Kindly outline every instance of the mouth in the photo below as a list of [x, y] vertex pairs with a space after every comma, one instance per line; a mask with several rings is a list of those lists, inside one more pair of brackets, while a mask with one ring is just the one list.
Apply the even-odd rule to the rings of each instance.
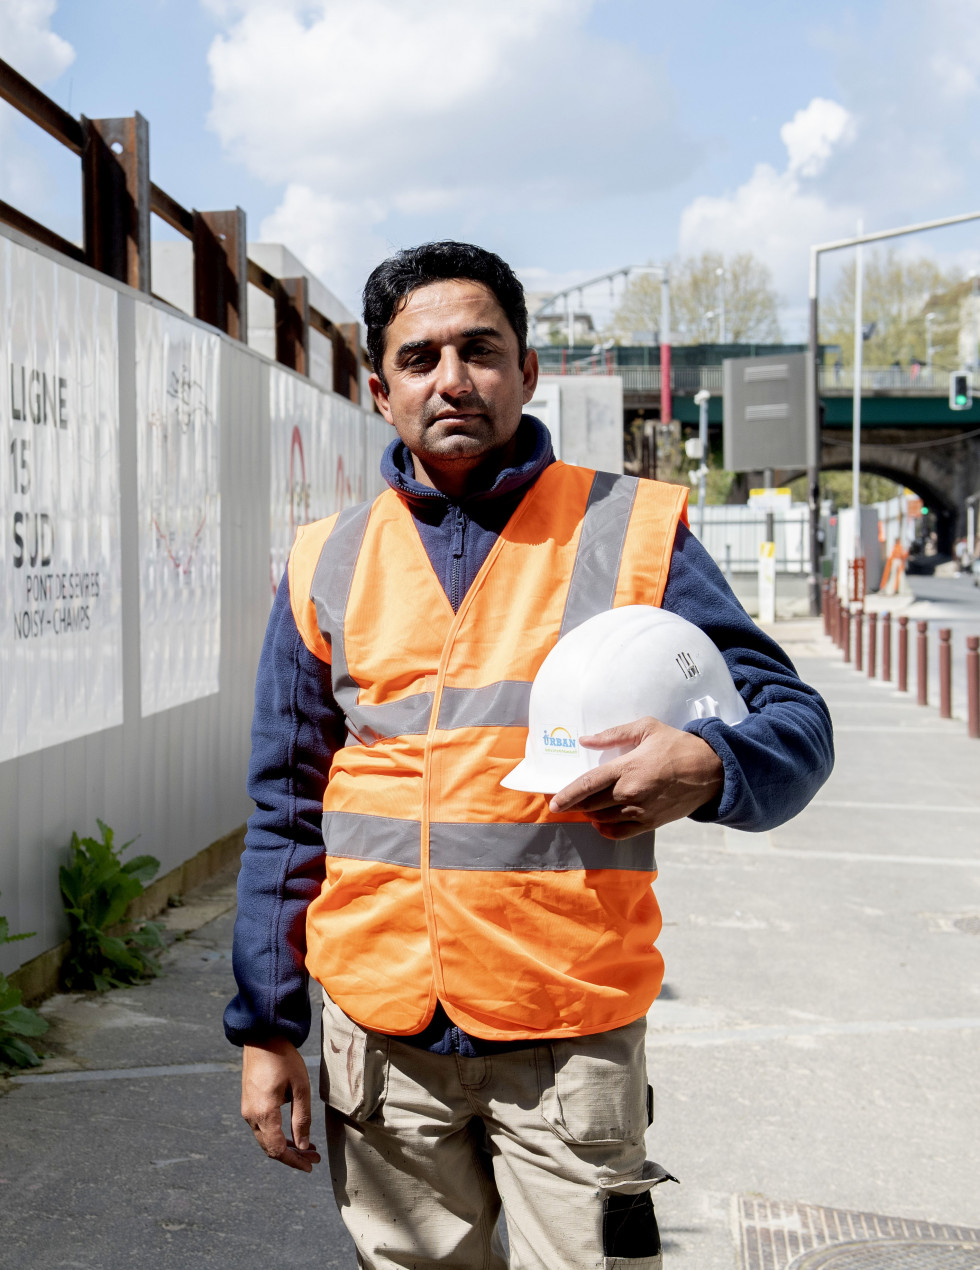
[[433, 423], [454, 424], [464, 425], [471, 420], [486, 417], [482, 411], [453, 411], [440, 414], [435, 416], [432, 421]]

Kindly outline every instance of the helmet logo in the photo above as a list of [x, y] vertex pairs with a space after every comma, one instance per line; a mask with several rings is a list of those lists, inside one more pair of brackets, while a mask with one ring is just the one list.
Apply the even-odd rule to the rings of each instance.
[[543, 742], [546, 752], [558, 754], [574, 754], [577, 750], [577, 741], [568, 730], [558, 725], [549, 732], [545, 730], [543, 734]]
[[675, 659], [685, 679], [690, 680], [698, 676], [700, 671], [692, 656], [688, 653], [682, 651]]

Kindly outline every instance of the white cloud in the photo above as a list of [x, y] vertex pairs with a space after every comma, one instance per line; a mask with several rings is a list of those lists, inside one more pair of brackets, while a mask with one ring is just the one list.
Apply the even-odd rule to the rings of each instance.
[[763, 162], [757, 165], [748, 180], [729, 196], [698, 196], [682, 213], [678, 240], [682, 255], [712, 249], [729, 255], [750, 249], [772, 269], [776, 285], [781, 292], [797, 292], [805, 282], [808, 259], [807, 251], [809, 244], [853, 233], [858, 212], [853, 206], [833, 204], [816, 187], [813, 179], [824, 171], [839, 147], [850, 143], [856, 136], [855, 121], [841, 104], [816, 97], [781, 128], [780, 135], [787, 150], [787, 165], [782, 172]]
[[[291, 232], [290, 246], [362, 280], [404, 218], [423, 219], [422, 233], [469, 232], [496, 213], [563, 209], [616, 194], [642, 193], [685, 178], [699, 157], [699, 149], [681, 137], [665, 76], [630, 49], [587, 32], [585, 22], [598, 0], [500, 0], [480, 5], [448, 0], [241, 0], [206, 0], [223, 27], [208, 53], [214, 95], [209, 121], [228, 152], [264, 182], [287, 186], [282, 203], [263, 225], [263, 234]], [[657, 163], [639, 162], [636, 156], [657, 153]], [[342, 289], [334, 274], [327, 282]]]
[[798, 111], [780, 130], [780, 137], [787, 149], [789, 158], [788, 172], [801, 177], [817, 176], [825, 167], [834, 149], [839, 143], [852, 139], [854, 132], [853, 119], [847, 110], [837, 102], [817, 97], [805, 108]]
[[355, 302], [366, 276], [361, 262], [376, 260], [385, 254], [386, 241], [375, 229], [385, 218], [385, 207], [376, 200], [340, 200], [328, 194], [319, 194], [304, 184], [289, 184], [276, 211], [262, 221], [260, 235], [263, 241], [284, 243], [317, 275], [337, 293], [348, 298], [357, 311]]
[[[69, 233], [68, 219], [52, 208], [57, 199], [57, 186], [49, 166], [38, 152], [35, 143], [36, 127], [4, 102], [0, 102], [0, 197], [22, 211]], [[56, 0], [0, 0], [0, 29], [3, 33], [2, 57], [33, 83], [46, 83], [56, 78], [74, 61], [75, 53], [71, 45], [49, 29], [56, 6]]]
[[50, 30], [50, 22], [57, 6], [57, 0], [0, 0], [0, 26], [3, 32], [3, 58], [28, 79], [42, 83], [57, 78], [76, 57], [72, 45]]

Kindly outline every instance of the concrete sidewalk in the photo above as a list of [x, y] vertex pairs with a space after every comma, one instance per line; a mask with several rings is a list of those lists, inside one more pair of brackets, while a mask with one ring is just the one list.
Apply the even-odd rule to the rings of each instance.
[[[682, 1179], [657, 1195], [668, 1270], [782, 1270], [801, 1253], [809, 1270], [821, 1265], [819, 1246], [833, 1245], [832, 1270], [886, 1265], [967, 1267], [953, 1244], [980, 1236], [980, 870], [980, 747], [963, 730], [846, 668], [814, 623], [796, 622], [776, 628], [803, 675], [823, 690], [835, 718], [838, 753], [836, 773], [809, 810], [771, 835], [746, 835], [680, 822], [657, 835], [667, 988], [650, 1013], [649, 1061], [658, 1104], [649, 1153]], [[333, 1205], [323, 1166], [310, 1178], [265, 1161], [238, 1116], [237, 1053], [222, 1040], [219, 1015], [232, 991], [230, 960], [233, 890], [225, 877], [167, 916], [184, 935], [168, 952], [164, 976], [145, 986], [96, 997], [56, 998], [44, 1008], [53, 1023], [47, 1079], [7, 1082], [0, 1103], [0, 1265], [11, 1270], [109, 1270], [355, 1266], [353, 1252]], [[862, 1260], [882, 1237], [906, 1242], [905, 1259]], [[863, 1239], [855, 1254], [842, 1244]]]

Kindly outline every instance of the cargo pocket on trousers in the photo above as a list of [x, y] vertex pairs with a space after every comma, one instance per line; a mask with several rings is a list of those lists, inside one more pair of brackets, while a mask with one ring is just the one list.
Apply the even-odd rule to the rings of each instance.
[[320, 1070], [320, 1098], [332, 1108], [355, 1121], [366, 1121], [377, 1109], [383, 1100], [386, 1088], [388, 1068], [388, 1037], [367, 1031], [350, 1019], [324, 991], [322, 1043]]
[[539, 1047], [539, 1071], [542, 1116], [557, 1136], [569, 1144], [594, 1145], [641, 1141], [648, 1124], [648, 1099], [644, 1042], [646, 1031], [645, 1018], [625, 1026], [591, 1036], [549, 1042]]
[[601, 1184], [604, 1195], [602, 1221], [603, 1270], [662, 1270], [661, 1240], [651, 1195], [651, 1189], [666, 1180], [677, 1180], [657, 1163], [646, 1161], [639, 1177], [605, 1181]]

